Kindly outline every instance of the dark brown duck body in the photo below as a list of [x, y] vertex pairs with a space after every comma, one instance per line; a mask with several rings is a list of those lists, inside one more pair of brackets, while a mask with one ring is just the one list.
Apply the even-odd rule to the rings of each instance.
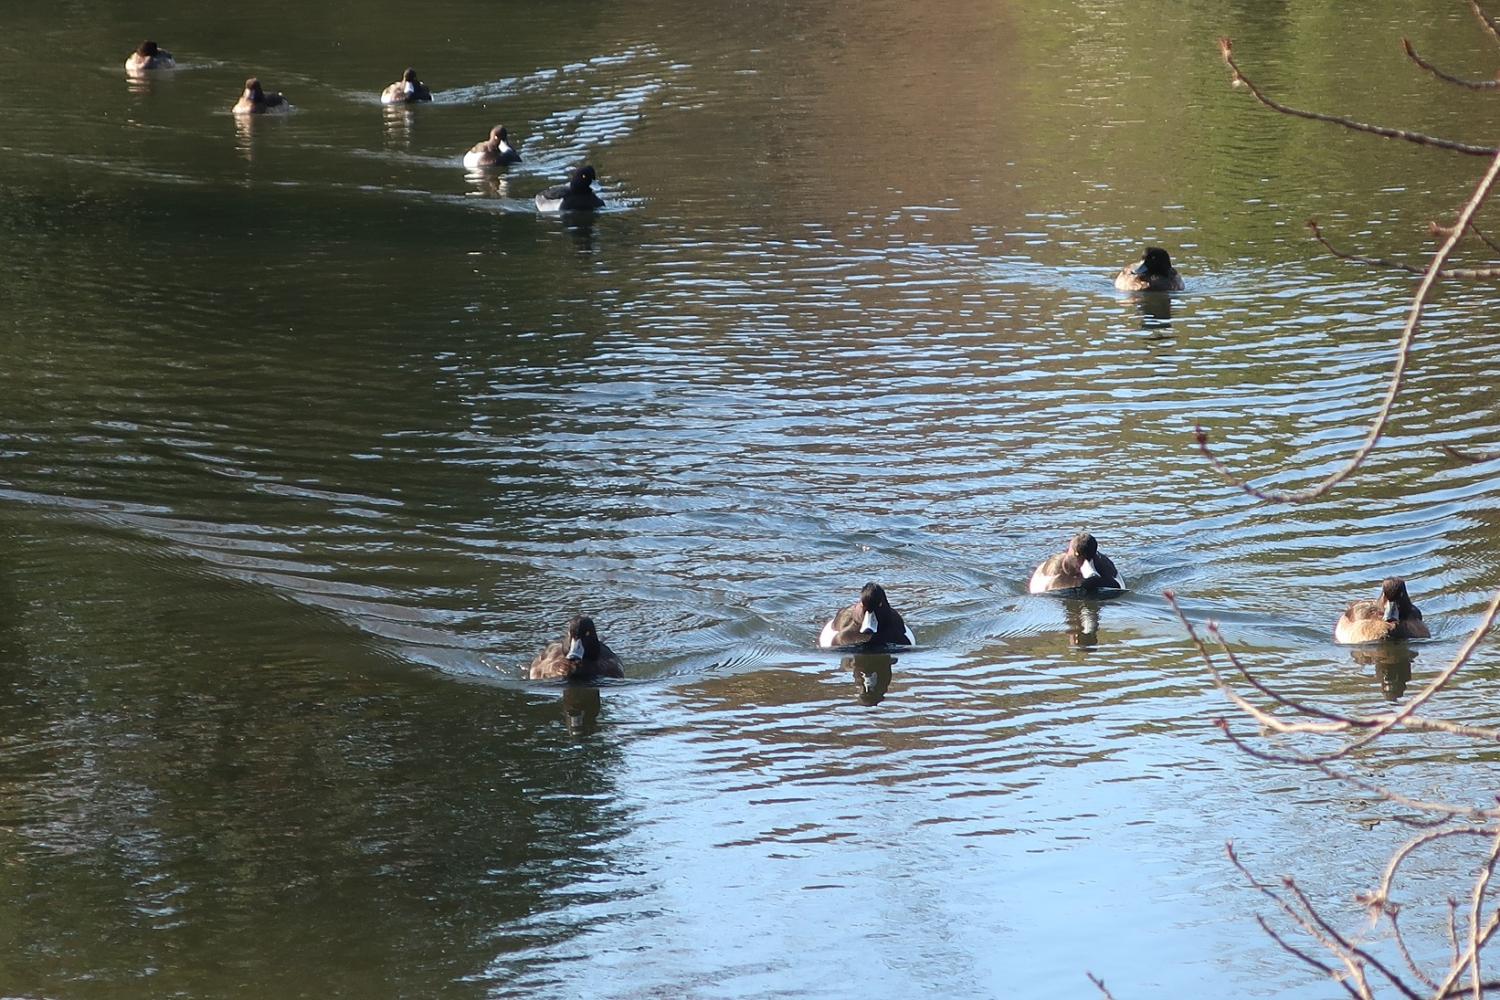
[[839, 611], [824, 627], [820, 634], [818, 645], [823, 648], [875, 647], [905, 646], [915, 644], [914, 636], [901, 615], [891, 605], [882, 586], [871, 581], [862, 590], [859, 600]]
[[595, 211], [604, 207], [604, 202], [592, 189], [591, 185], [597, 179], [595, 169], [590, 165], [586, 164], [573, 170], [567, 183], [550, 187], [535, 196], [535, 204], [541, 212], [578, 212]]

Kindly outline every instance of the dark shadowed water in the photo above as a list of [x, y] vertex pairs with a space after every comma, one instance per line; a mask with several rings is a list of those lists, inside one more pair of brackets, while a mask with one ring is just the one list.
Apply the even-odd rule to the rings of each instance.
[[[1079, 997], [1100, 973], [1120, 997], [1330, 995], [1254, 926], [1263, 906], [1222, 856], [1227, 838], [1266, 875], [1293, 872], [1346, 926], [1361, 926], [1353, 895], [1405, 831], [1347, 788], [1237, 754], [1213, 725], [1227, 711], [1160, 594], [1172, 587], [1275, 683], [1336, 709], [1376, 710], [1438, 669], [1472, 628], [1500, 569], [1497, 466], [1455, 463], [1437, 444], [1495, 445], [1493, 290], [1458, 286], [1440, 294], [1392, 434], [1357, 482], [1301, 509], [1267, 506], [1222, 483], [1196, 454], [1190, 431], [1204, 421], [1230, 461], [1276, 487], [1309, 485], [1340, 462], [1374, 412], [1413, 280], [1333, 262], [1305, 237], [1309, 215], [1351, 247], [1419, 260], [1427, 222], [1458, 207], [1484, 161], [1387, 144], [1270, 114], [1230, 87], [1213, 40], [1226, 32], [1269, 87], [1302, 103], [1487, 143], [1500, 131], [1495, 98], [1450, 92], [1402, 60], [1401, 35], [1481, 78], [1500, 62], [1461, 5], [1179, 4], [1165, 23], [1133, 4], [812, 2], [201, 4], [0, 4], [0, 246], [0, 995], [32, 997]], [[1391, 572], [1405, 575], [1435, 634], [1410, 657], [1379, 661], [1330, 643], [1332, 619]], [[1494, 752], [1406, 737], [1354, 764], [1415, 794], [1487, 798]], [[812, 648], [819, 626], [869, 578], [884, 582], [920, 641], [894, 658], [856, 661]], [[1026, 596], [1030, 568], [1086, 524], [1125, 572], [1132, 592], [1101, 605]], [[521, 667], [579, 611], [592, 613], [629, 675], [599, 691], [523, 681]], [[1114, 293], [1109, 278], [1148, 241], [1170, 248], [1190, 288], [1167, 303]], [[531, 198], [587, 157], [609, 208], [592, 221], [538, 216]], [[1500, 722], [1500, 656], [1485, 652], [1444, 712]], [[525, 161], [500, 177], [468, 178], [458, 159], [500, 121], [520, 140]], [[1472, 858], [1435, 851], [1411, 888], [1412, 909], [1462, 891]], [[241, 122], [226, 112], [251, 72], [298, 107], [284, 119]], [[375, 95], [410, 63], [434, 89], [431, 106], [387, 111]], [[178, 54], [175, 73], [128, 82], [122, 59], [147, 35]]]

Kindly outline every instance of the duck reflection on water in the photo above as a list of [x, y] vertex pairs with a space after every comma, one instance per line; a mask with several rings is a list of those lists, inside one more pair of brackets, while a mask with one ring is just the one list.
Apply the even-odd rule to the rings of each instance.
[[1403, 642], [1377, 645], [1364, 645], [1351, 650], [1352, 659], [1358, 664], [1372, 666], [1382, 694], [1388, 701], [1395, 702], [1403, 696], [1412, 676], [1412, 664], [1419, 653]]
[[1065, 627], [1070, 646], [1084, 648], [1096, 646], [1098, 642], [1099, 606], [1097, 602], [1076, 598], [1064, 598], [1062, 601]]
[[486, 197], [502, 199], [509, 196], [509, 184], [507, 179], [504, 175], [482, 170], [466, 171], [465, 178], [472, 190], [471, 195], [479, 197]]
[[253, 162], [255, 158], [255, 117], [246, 115], [234, 115], [235, 139], [236, 150], [241, 157], [249, 162]]
[[564, 217], [564, 225], [576, 251], [586, 254], [596, 253], [599, 248], [596, 237], [595, 222], [595, 215], [591, 212]]
[[1141, 329], [1154, 335], [1153, 339], [1161, 339], [1172, 327], [1172, 300], [1170, 296], [1161, 294], [1143, 294], [1133, 297], [1133, 305], [1140, 318]]
[[602, 704], [601, 690], [595, 684], [587, 682], [570, 682], [565, 686], [561, 698], [562, 711], [564, 723], [569, 732], [579, 735], [587, 735], [595, 731]]
[[415, 114], [409, 105], [405, 103], [383, 105], [382, 110], [384, 135], [389, 146], [405, 149], [410, 148], [412, 130]]
[[842, 666], [851, 671], [856, 686], [858, 703], [867, 706], [874, 706], [883, 700], [891, 682], [893, 668], [899, 658], [887, 653], [864, 653], [845, 656], [842, 661]]

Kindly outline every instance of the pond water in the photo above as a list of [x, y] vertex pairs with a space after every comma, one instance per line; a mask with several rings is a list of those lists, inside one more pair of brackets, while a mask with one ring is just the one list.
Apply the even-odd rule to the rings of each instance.
[[[1195, 619], [1213, 618], [1267, 679], [1338, 710], [1377, 710], [1443, 665], [1476, 622], [1500, 565], [1497, 465], [1455, 463], [1437, 444], [1494, 445], [1492, 292], [1462, 285], [1441, 292], [1391, 435], [1356, 481], [1305, 507], [1264, 505], [1220, 480], [1195, 453], [1193, 422], [1209, 426], [1228, 461], [1270, 485], [1307, 486], [1341, 462], [1376, 409], [1413, 279], [1334, 262], [1305, 236], [1309, 215], [1350, 248], [1420, 261], [1427, 221], [1455, 211], [1484, 161], [1390, 144], [1271, 114], [1230, 86], [1213, 40], [1233, 34], [1244, 66], [1294, 102], [1487, 143], [1497, 131], [1493, 101], [1445, 89], [1402, 59], [1401, 35], [1474, 77], [1497, 65], [1464, 6], [1187, 3], [1165, 21], [1101, 2], [510, 3], [257, 4], [253, 14], [170, 0], [158, 5], [4, 4], [0, 388], [0, 995], [33, 997], [1078, 997], [1091, 969], [1126, 997], [1329, 995], [1254, 926], [1264, 906], [1223, 857], [1227, 839], [1258, 872], [1294, 874], [1341, 922], [1360, 926], [1354, 896], [1406, 831], [1367, 801], [1304, 770], [1248, 760], [1213, 725], [1227, 710], [1160, 593], [1175, 588]], [[1449, 741], [1403, 737], [1357, 758], [1358, 771], [1413, 793], [1486, 800], [1496, 754]], [[1387, 663], [1330, 643], [1338, 609], [1403, 574], [1435, 637]], [[870, 579], [883, 581], [920, 643], [884, 661], [816, 651], [819, 625]], [[1122, 599], [1087, 605], [1025, 595], [1029, 570], [1085, 525], [1131, 584]], [[580, 691], [521, 679], [526, 661], [584, 611], [626, 663], [627, 680]], [[1170, 248], [1189, 291], [1157, 303], [1113, 292], [1109, 278], [1149, 242]], [[607, 211], [590, 220], [538, 216], [530, 199], [584, 158], [597, 167]], [[1500, 656], [1484, 651], [1443, 712], [1500, 722]], [[519, 140], [525, 160], [500, 177], [468, 178], [458, 158], [499, 121]], [[1437, 850], [1409, 889], [1413, 910], [1463, 890], [1473, 858]], [[297, 105], [284, 119], [239, 122], [226, 112], [252, 72]], [[128, 82], [120, 63], [143, 36], [178, 54], [174, 74]], [[431, 106], [385, 111], [375, 96], [410, 63], [435, 92]]]

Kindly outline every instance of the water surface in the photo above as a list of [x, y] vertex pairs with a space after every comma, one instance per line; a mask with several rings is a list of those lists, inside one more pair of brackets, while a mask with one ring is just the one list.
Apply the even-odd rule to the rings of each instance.
[[[1171, 587], [1285, 689], [1341, 710], [1376, 710], [1447, 662], [1496, 581], [1495, 465], [1456, 464], [1437, 444], [1494, 444], [1487, 288], [1455, 287], [1439, 297], [1390, 438], [1354, 484], [1296, 510], [1260, 504], [1219, 480], [1194, 453], [1190, 429], [1202, 420], [1229, 461], [1280, 488], [1316, 482], [1357, 442], [1378, 401], [1412, 281], [1332, 262], [1304, 237], [1305, 217], [1367, 253], [1418, 255], [1428, 219], [1452, 213], [1483, 165], [1272, 116], [1229, 87], [1213, 38], [1234, 34], [1242, 61], [1290, 100], [1485, 142], [1495, 111], [1403, 65], [1400, 35], [1477, 77], [1495, 63], [1464, 9], [1190, 6], [1158, 24], [1101, 4], [580, 4], [304, 6], [270, 2], [250, 23], [202, 6], [7, 8], [0, 225], [8, 250], [0, 409], [0, 993], [18, 996], [970, 997], [1087, 995], [1087, 969], [1120, 995], [1326, 996], [1253, 926], [1262, 906], [1222, 857], [1227, 838], [1265, 874], [1293, 873], [1350, 927], [1361, 919], [1351, 897], [1405, 831], [1343, 787], [1238, 755], [1213, 725], [1227, 711], [1159, 593]], [[1379, 662], [1330, 644], [1332, 618], [1391, 572], [1406, 576], [1435, 633], [1409, 657]], [[1355, 766], [1416, 794], [1485, 798], [1491, 752], [1403, 737]], [[869, 578], [883, 581], [921, 640], [889, 660], [854, 660], [812, 648], [819, 626]], [[1133, 590], [1103, 605], [1027, 597], [1029, 570], [1084, 524], [1099, 536]], [[628, 681], [582, 692], [521, 680], [523, 665], [582, 610], [627, 662]], [[1167, 302], [1118, 295], [1108, 279], [1148, 241], [1170, 247], [1190, 287]], [[593, 221], [538, 217], [530, 199], [587, 158], [610, 208]], [[495, 178], [466, 177], [458, 158], [500, 121], [521, 141], [525, 162]], [[1498, 723], [1496, 657], [1485, 652], [1445, 712]], [[298, 105], [285, 119], [239, 122], [226, 112], [251, 72]], [[1441, 906], [1472, 860], [1438, 852], [1409, 898]], [[176, 73], [127, 82], [119, 64], [146, 35], [178, 54]], [[410, 63], [436, 93], [430, 107], [382, 110], [376, 95]]]

